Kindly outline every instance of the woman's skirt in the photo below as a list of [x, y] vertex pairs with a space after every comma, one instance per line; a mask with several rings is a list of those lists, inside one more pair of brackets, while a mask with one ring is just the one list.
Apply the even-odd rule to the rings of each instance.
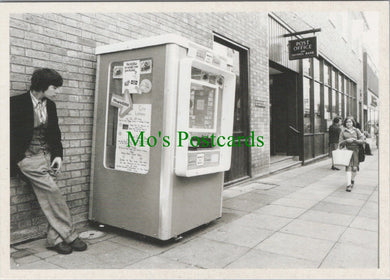
[[352, 150], [353, 152], [350, 162], [348, 167], [354, 167], [358, 169], [359, 171], [359, 146], [355, 146], [355, 145], [353, 146], [347, 146], [345, 147], [349, 150]]

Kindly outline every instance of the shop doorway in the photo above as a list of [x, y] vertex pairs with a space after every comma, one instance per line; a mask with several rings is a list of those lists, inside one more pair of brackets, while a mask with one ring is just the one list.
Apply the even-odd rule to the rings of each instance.
[[233, 135], [235, 140], [234, 146], [232, 147], [231, 166], [230, 170], [226, 171], [224, 177], [225, 185], [229, 185], [236, 182], [246, 179], [250, 177], [249, 168], [249, 147], [246, 146], [245, 139], [249, 134], [248, 99], [248, 49], [222, 36], [215, 34], [214, 39], [213, 48], [220, 53], [225, 55], [231, 59], [232, 64], [232, 70], [236, 75], [236, 87], [235, 98], [234, 117]]
[[277, 66], [270, 62], [270, 130], [270, 148], [271, 164], [284, 159], [298, 160], [301, 148], [299, 140], [302, 136], [300, 129], [299, 131], [298, 108], [298, 91], [297, 86], [298, 74], [292, 71]]

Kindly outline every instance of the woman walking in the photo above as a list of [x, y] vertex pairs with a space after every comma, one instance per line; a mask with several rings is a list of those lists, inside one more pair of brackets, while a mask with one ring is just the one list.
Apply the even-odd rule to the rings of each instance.
[[341, 132], [339, 138], [339, 143], [340, 147], [346, 146], [347, 149], [354, 151], [350, 161], [349, 166], [346, 167], [347, 184], [346, 191], [349, 192], [352, 190], [355, 181], [356, 173], [359, 169], [359, 145], [364, 144], [364, 137], [360, 130], [354, 127], [354, 121], [352, 117], [348, 117], [343, 121], [344, 128]]

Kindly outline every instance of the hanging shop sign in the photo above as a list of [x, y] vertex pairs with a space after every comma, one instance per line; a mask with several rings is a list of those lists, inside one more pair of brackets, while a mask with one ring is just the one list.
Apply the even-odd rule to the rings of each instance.
[[310, 38], [305, 38], [293, 40], [290, 40], [288, 45], [289, 47], [289, 60], [293, 60], [300, 59], [315, 57], [317, 56], [317, 37], [308, 37]]

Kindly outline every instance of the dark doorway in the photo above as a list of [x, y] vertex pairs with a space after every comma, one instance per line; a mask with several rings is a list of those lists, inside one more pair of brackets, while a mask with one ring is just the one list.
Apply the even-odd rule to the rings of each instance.
[[299, 156], [300, 152], [300, 144], [301, 131], [299, 131], [298, 112], [298, 94], [297, 85], [298, 73], [281, 68], [275, 68], [275, 66], [270, 68], [270, 131], [271, 137], [270, 141], [271, 145], [270, 149], [271, 161], [273, 156]]
[[231, 169], [225, 172], [225, 184], [229, 184], [249, 178], [249, 149], [245, 144], [245, 139], [249, 134], [248, 100], [248, 49], [228, 39], [218, 35], [214, 35], [214, 49], [221, 53], [225, 53], [233, 62], [233, 71], [236, 75], [236, 86], [235, 99], [234, 116], [234, 120], [233, 135], [236, 140], [232, 148]]

